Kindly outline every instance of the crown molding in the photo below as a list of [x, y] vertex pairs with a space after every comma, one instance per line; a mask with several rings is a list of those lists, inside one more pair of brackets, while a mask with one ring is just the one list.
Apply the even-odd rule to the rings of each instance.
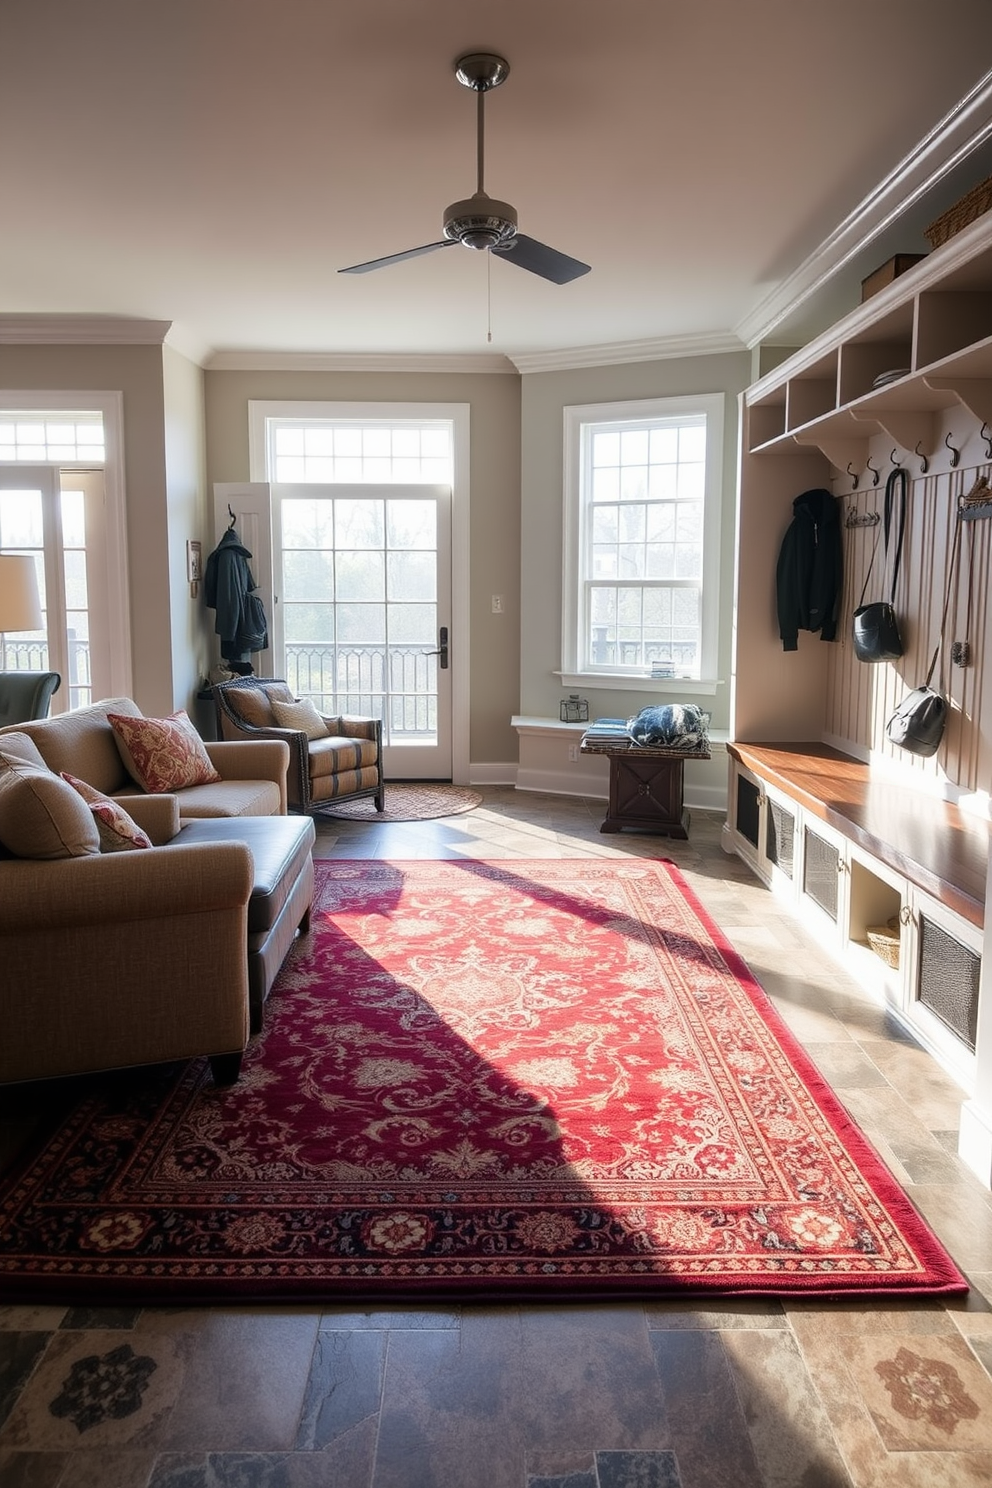
[[203, 361], [203, 370], [246, 371], [372, 372], [459, 373], [514, 373], [516, 368], [503, 354], [355, 354], [249, 351], [215, 351]]
[[50, 345], [107, 344], [162, 345], [173, 322], [108, 315], [0, 314], [0, 344], [45, 344]]
[[514, 367], [521, 373], [556, 371], [740, 352], [746, 348], [734, 333], [714, 332], [666, 337], [641, 341], [630, 341], [577, 347], [545, 352], [509, 354]]
[[946, 175], [975, 150], [992, 138], [992, 71], [988, 71], [977, 83], [793, 273], [778, 284], [735, 328], [740, 339], [749, 349], [766, 339], [852, 259], [912, 207]]

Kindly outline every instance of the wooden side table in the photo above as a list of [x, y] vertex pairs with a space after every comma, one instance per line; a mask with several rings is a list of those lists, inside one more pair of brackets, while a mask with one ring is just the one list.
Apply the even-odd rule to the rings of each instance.
[[686, 759], [709, 760], [709, 751], [690, 751], [642, 746], [624, 741], [584, 740], [580, 744], [580, 753], [607, 755], [610, 762], [608, 811], [600, 830], [604, 833], [618, 832], [626, 827], [634, 827], [677, 839], [687, 839], [690, 817], [683, 804], [683, 769]]

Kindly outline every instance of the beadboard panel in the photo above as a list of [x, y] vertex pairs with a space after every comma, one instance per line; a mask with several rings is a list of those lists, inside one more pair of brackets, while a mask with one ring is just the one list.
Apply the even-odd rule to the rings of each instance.
[[[938, 640], [960, 497], [970, 490], [979, 474], [990, 478], [990, 467], [973, 467], [918, 476], [910, 481], [902, 561], [895, 602], [905, 654], [895, 663], [866, 664], [857, 660], [851, 638], [852, 615], [860, 600], [876, 537], [879, 542], [866, 599], [886, 599], [891, 591], [891, 556], [883, 571], [883, 526], [844, 528], [845, 581], [839, 641], [829, 648], [824, 736], [860, 757], [886, 763], [916, 779], [920, 785], [956, 796], [986, 795], [992, 783], [992, 687], [987, 686], [992, 605], [989, 600], [992, 520], [962, 521], [955, 583], [951, 585], [943, 645], [933, 679], [949, 699], [951, 710], [940, 750], [930, 760], [916, 757], [890, 743], [885, 732], [886, 721], [908, 690], [923, 683]], [[844, 496], [845, 511], [883, 513], [884, 481], [877, 487]], [[951, 647], [954, 640], [969, 641], [971, 660], [964, 668], [950, 662]]]

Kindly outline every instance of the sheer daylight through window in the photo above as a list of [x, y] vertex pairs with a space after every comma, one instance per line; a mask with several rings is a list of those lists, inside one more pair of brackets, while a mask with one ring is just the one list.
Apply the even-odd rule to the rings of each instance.
[[568, 673], [699, 680], [713, 673], [707, 645], [713, 630], [707, 607], [715, 603], [715, 585], [709, 581], [716, 544], [718, 458], [713, 425], [719, 421], [721, 397], [652, 401], [648, 404], [566, 410], [566, 566], [563, 670]]

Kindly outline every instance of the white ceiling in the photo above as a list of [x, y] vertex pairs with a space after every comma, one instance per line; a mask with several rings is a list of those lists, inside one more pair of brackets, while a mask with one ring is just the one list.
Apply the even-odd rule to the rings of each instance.
[[[856, 301], [858, 279], [894, 251], [921, 248], [920, 227], [984, 173], [992, 128], [992, 4], [983, 0], [550, 0], [95, 0], [0, 0], [0, 339], [16, 339], [17, 318], [53, 315], [145, 317], [173, 322], [169, 340], [200, 362], [232, 365], [235, 353], [508, 355], [520, 366], [672, 349], [798, 339]], [[453, 79], [453, 59], [467, 50], [496, 50], [510, 61], [510, 79], [487, 97], [487, 190], [516, 205], [521, 231], [592, 265], [592, 273], [564, 287], [460, 246], [362, 276], [338, 275], [337, 268], [439, 239], [443, 207], [475, 190], [475, 97]]]

